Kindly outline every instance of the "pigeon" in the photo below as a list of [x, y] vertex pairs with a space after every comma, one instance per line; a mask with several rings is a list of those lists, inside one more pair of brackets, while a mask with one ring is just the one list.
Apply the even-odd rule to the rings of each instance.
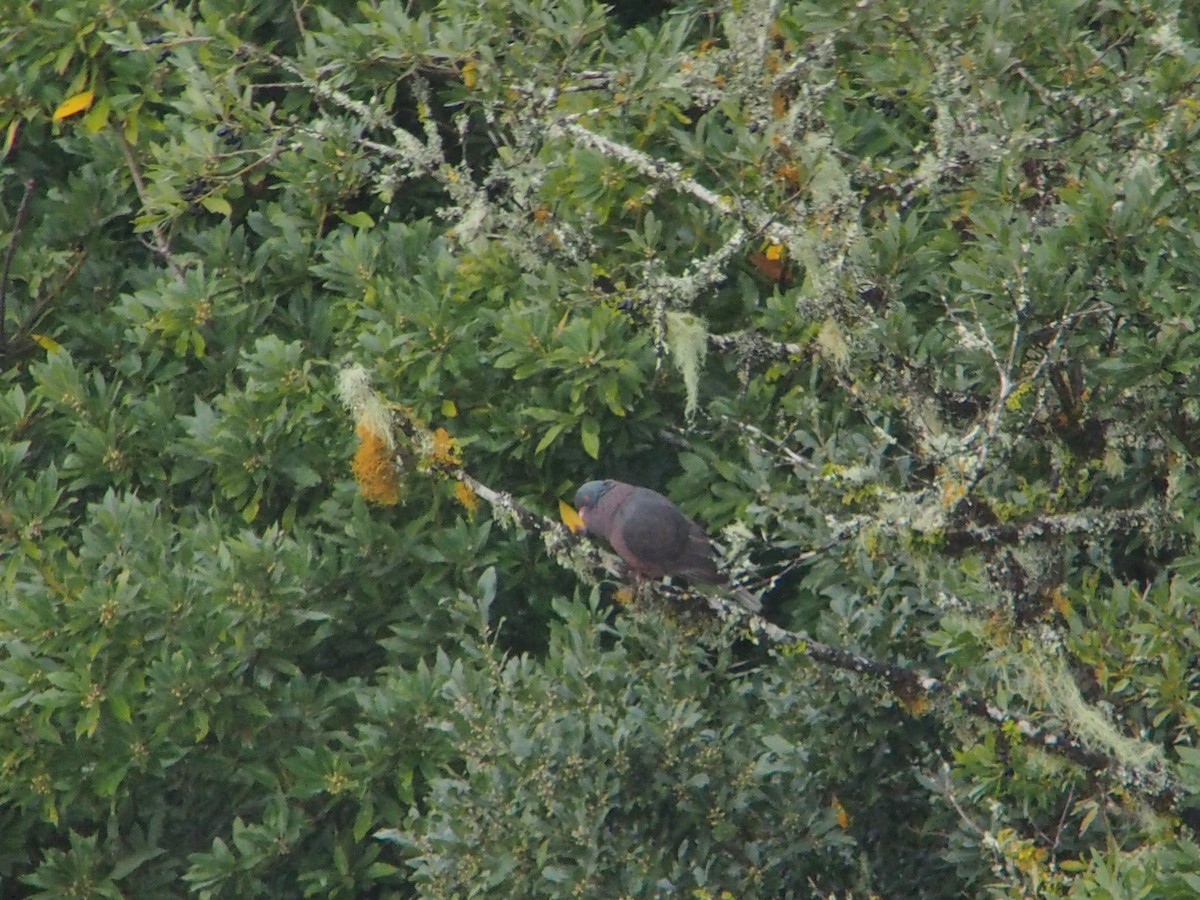
[[[587, 533], [604, 538], [638, 578], [658, 579], [668, 575], [706, 584], [728, 585], [728, 578], [717, 569], [714, 550], [708, 536], [702, 527], [688, 517], [669, 499], [656, 491], [614, 480], [585, 482], [576, 493], [574, 501]], [[761, 604], [747, 589], [736, 587], [731, 590], [739, 603], [755, 614], [761, 612]]]

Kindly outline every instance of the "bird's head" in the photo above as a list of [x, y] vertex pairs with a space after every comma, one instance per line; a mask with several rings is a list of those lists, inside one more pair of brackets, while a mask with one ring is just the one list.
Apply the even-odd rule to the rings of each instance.
[[577, 491], [574, 498], [574, 506], [579, 512], [584, 522], [585, 528], [588, 524], [589, 512], [593, 511], [604, 496], [616, 484], [611, 480], [595, 480], [583, 484]]

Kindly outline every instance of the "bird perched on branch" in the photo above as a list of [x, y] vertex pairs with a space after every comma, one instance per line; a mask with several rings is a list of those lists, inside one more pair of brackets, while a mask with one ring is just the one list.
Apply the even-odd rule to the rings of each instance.
[[[614, 480], [589, 481], [578, 489], [574, 501], [587, 533], [604, 538], [638, 578], [659, 579], [665, 575], [676, 576], [695, 582], [726, 586], [729, 579], [717, 569], [714, 549], [704, 529], [688, 517], [670, 500], [656, 491]], [[761, 604], [747, 589], [736, 587], [731, 591], [739, 603], [755, 614], [761, 612]]]

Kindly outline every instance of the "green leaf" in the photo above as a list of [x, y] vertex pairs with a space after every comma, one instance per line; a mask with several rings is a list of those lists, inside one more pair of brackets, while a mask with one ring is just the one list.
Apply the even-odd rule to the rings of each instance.
[[122, 762], [103, 769], [97, 773], [94, 780], [95, 788], [98, 796], [109, 797], [114, 796], [125, 778], [130, 767], [127, 762]]
[[368, 799], [360, 803], [354, 822], [352, 833], [355, 841], [361, 841], [375, 820], [373, 805]]
[[110, 693], [107, 698], [109, 708], [114, 717], [120, 721], [127, 722], [131, 722], [132, 717], [131, 708], [128, 698], [124, 695], [119, 693]]
[[367, 873], [370, 878], [374, 880], [382, 880], [394, 876], [399, 875], [403, 870], [396, 866], [383, 862], [378, 861], [369, 865], [367, 869]]
[[209, 733], [210, 727], [209, 717], [207, 711], [201, 708], [196, 708], [192, 710], [191, 716], [194, 735], [194, 741], [199, 742], [205, 739]]
[[121, 856], [115, 863], [110, 876], [114, 881], [118, 881], [133, 873], [145, 863], [162, 855], [166, 851], [159, 847], [144, 847]]
[[590, 416], [585, 416], [581, 422], [581, 443], [586, 453], [594, 459], [599, 459], [600, 445], [599, 424], [596, 419]]
[[567, 422], [559, 422], [549, 428], [537, 445], [535, 449], [535, 454], [539, 454], [548, 449], [567, 426]]
[[77, 738], [83, 736], [92, 737], [95, 733], [100, 721], [100, 708], [99, 704], [92, 704], [86, 707], [76, 722], [75, 735]]
[[232, 207], [228, 201], [220, 196], [210, 195], [201, 198], [200, 203], [207, 211], [219, 214], [227, 217], [232, 215]]
[[342, 221], [356, 228], [371, 228], [375, 226], [375, 221], [370, 215], [363, 211], [352, 213], [338, 212], [337, 215]]
[[796, 749], [795, 745], [780, 735], [771, 733], [763, 736], [762, 743], [770, 750], [779, 755], [783, 756], [793, 754]]

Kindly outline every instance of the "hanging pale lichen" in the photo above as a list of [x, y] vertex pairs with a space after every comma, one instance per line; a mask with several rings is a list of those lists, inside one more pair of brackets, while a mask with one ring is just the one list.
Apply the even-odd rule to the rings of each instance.
[[391, 416], [385, 403], [371, 387], [368, 372], [358, 364], [344, 368], [339, 374], [336, 388], [339, 398], [355, 418], [356, 427], [363, 427], [385, 441], [389, 450], [394, 449]]
[[708, 338], [706, 323], [699, 317], [691, 314], [671, 311], [667, 313], [667, 341], [676, 366], [683, 378], [686, 395], [685, 414], [689, 422], [693, 421], [698, 404], [700, 374], [707, 354]]
[[1046, 706], [1066, 722], [1072, 731], [1086, 746], [1100, 750], [1128, 769], [1139, 772], [1142, 779], [1160, 779], [1167, 770], [1161, 747], [1151, 742], [1127, 735], [1114, 723], [1110, 711], [1084, 697], [1074, 677], [1067, 667], [1059, 649], [1049, 653], [1039, 647], [1016, 654], [1013, 660], [1016, 676], [1015, 683], [1020, 691]]
[[832, 318], [827, 318], [822, 324], [816, 339], [816, 343], [822, 354], [822, 357], [831, 363], [838, 369], [844, 371], [849, 357], [849, 349], [842, 331], [837, 321]]

